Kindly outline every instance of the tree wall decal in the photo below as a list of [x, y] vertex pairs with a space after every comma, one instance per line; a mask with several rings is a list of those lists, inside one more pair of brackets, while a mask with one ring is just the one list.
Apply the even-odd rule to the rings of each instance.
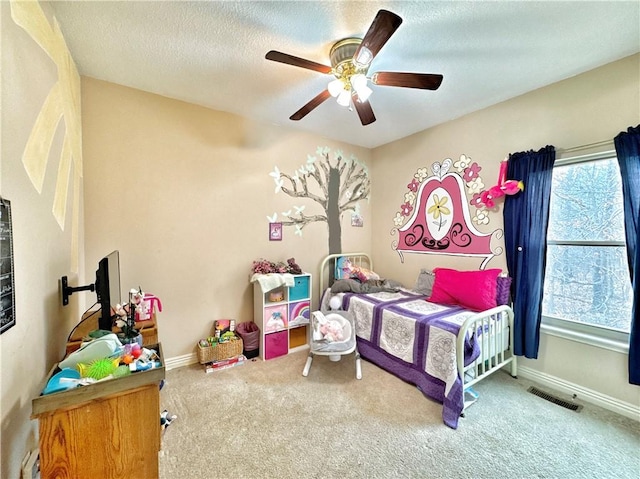
[[[316, 222], [326, 222], [328, 227], [329, 254], [341, 253], [341, 221], [343, 213], [350, 211], [354, 213], [358, 212], [357, 205], [360, 200], [368, 200], [370, 192], [370, 182], [367, 166], [352, 155], [346, 159], [342, 151], [336, 150], [332, 156], [329, 147], [317, 147], [316, 156], [308, 155], [306, 163], [292, 174], [282, 173], [277, 166], [270, 174], [276, 184], [275, 193], [281, 192], [293, 198], [305, 198], [319, 204], [324, 213], [318, 214], [305, 213], [306, 205], [294, 206], [292, 210], [281, 213], [284, 218], [280, 220], [283, 226], [294, 226], [296, 235], [302, 236], [302, 230], [309, 224]], [[267, 219], [272, 222], [277, 221], [277, 212]]]

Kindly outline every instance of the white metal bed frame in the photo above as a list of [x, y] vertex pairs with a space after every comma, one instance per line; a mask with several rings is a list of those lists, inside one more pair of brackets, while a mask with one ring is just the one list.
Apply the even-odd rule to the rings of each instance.
[[[467, 318], [461, 326], [457, 338], [456, 352], [457, 356], [457, 369], [463, 384], [464, 398], [463, 416], [466, 408], [475, 402], [477, 396], [471, 394], [471, 399], [467, 400], [467, 394], [472, 386], [505, 366], [510, 365], [510, 375], [517, 378], [517, 358], [513, 352], [514, 313], [510, 306], [503, 305], [481, 312]], [[334, 280], [335, 261], [341, 257], [346, 257], [353, 265], [373, 270], [373, 262], [367, 253], [358, 252], [354, 253], [331, 254], [325, 257], [320, 264], [320, 299], [325, 289], [329, 286], [329, 279]], [[484, 332], [479, 336], [480, 348], [480, 354], [473, 362], [466, 366], [464, 364], [465, 339], [478, 331]]]

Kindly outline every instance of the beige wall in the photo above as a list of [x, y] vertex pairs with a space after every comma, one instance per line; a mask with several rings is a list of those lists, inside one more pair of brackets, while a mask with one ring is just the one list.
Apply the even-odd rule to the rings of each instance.
[[[160, 336], [168, 359], [192, 354], [196, 340], [209, 332], [212, 320], [224, 317], [247, 321], [252, 315], [251, 288], [248, 279], [252, 260], [262, 257], [279, 261], [293, 256], [303, 268], [314, 273], [328, 248], [326, 225], [318, 223], [306, 228], [301, 239], [288, 227], [282, 242], [267, 242], [267, 215], [288, 210], [298, 202], [276, 193], [270, 173], [277, 164], [281, 171], [294, 172], [319, 145], [353, 154], [370, 166], [373, 183], [371, 204], [362, 204], [365, 228], [350, 228], [348, 218], [343, 219], [343, 251], [372, 250], [378, 271], [411, 284], [420, 268], [446, 263], [463, 268], [477, 268], [478, 259], [407, 255], [403, 265], [391, 247], [393, 219], [409, 179], [416, 169], [464, 153], [480, 163], [487, 181], [497, 176], [498, 162], [509, 153], [551, 144], [563, 148], [607, 139], [640, 120], [638, 55], [467, 116], [371, 151], [268, 125], [258, 125], [241, 118], [87, 78], [83, 80], [84, 201], [86, 225], [80, 222], [77, 239], [71, 237], [71, 214], [61, 230], [52, 213], [56, 174], [66, 126], [59, 124], [52, 142], [42, 193], [36, 192], [20, 160], [35, 120], [57, 76], [56, 66], [35, 42], [11, 20], [8, 2], [0, 2], [2, 29], [2, 135], [0, 173], [0, 195], [12, 201], [14, 237], [17, 325], [0, 336], [1, 477], [17, 477], [22, 456], [35, 445], [35, 422], [30, 420], [31, 399], [39, 394], [49, 368], [62, 356], [65, 340], [84, 307], [93, 304], [92, 293], [73, 295], [69, 308], [60, 307], [59, 277], [68, 274], [73, 285], [92, 283], [99, 258], [116, 248], [121, 252], [122, 290], [139, 286], [162, 297], [164, 310], [160, 317]], [[638, 405], [638, 389], [626, 385], [626, 356], [543, 335], [539, 361], [522, 361], [524, 365]], [[72, 271], [73, 241], [80, 248], [80, 278]], [[497, 212], [486, 231], [502, 225]], [[504, 267], [504, 256], [498, 256], [488, 265]]]
[[47, 96], [58, 79], [57, 69], [51, 59], [24, 30], [12, 21], [9, 2], [0, 2], [2, 41], [2, 97], [0, 185], [0, 194], [11, 202], [12, 210], [15, 277], [16, 325], [0, 336], [0, 380], [1, 444], [0, 477], [19, 478], [20, 464], [26, 452], [37, 445], [35, 422], [30, 420], [32, 398], [39, 395], [47, 372], [63, 355], [66, 338], [80, 314], [75, 296], [70, 306], [63, 309], [60, 302], [59, 281], [61, 276], [68, 275], [72, 284], [77, 284], [78, 278], [72, 271], [72, 239], [77, 240], [82, 247], [82, 238], [71, 238], [71, 196], [67, 202], [68, 213], [62, 230], [54, 217], [52, 210], [62, 143], [66, 130], [64, 118], [59, 124], [52, 141], [41, 194], [37, 192], [26, 173], [22, 160], [23, 153], [33, 126]]
[[[305, 269], [315, 272], [320, 258], [327, 250], [325, 224], [317, 224], [305, 231], [302, 239], [295, 237], [291, 229], [285, 230], [285, 242], [267, 242], [265, 216], [291, 208], [291, 199], [273, 193], [273, 183], [267, 174], [277, 165], [283, 171], [293, 171], [318, 145], [340, 148], [370, 163], [373, 155], [372, 178], [382, 178], [372, 188], [371, 212], [365, 208], [365, 229], [352, 229], [344, 220], [343, 251], [372, 250], [377, 271], [412, 285], [419, 268], [445, 265], [460, 268], [478, 268], [479, 258], [405, 254], [404, 264], [390, 245], [398, 237], [391, 234], [393, 219], [415, 169], [449, 157], [455, 160], [464, 153], [482, 166], [482, 177], [489, 186], [497, 177], [499, 162], [511, 152], [540, 148], [550, 143], [561, 149], [608, 139], [639, 120], [637, 55], [384, 146], [371, 152], [270, 126], [250, 124], [247, 120], [86, 78], [83, 83], [83, 111], [86, 172], [87, 243], [86, 254], [88, 275], [100, 257], [115, 248], [121, 251], [123, 290], [138, 285], [162, 297], [166, 311], [160, 316], [161, 336], [168, 358], [192, 353], [196, 338], [207, 334], [214, 319], [229, 316], [243, 321], [252, 317], [251, 288], [247, 280], [251, 261], [260, 257], [276, 260], [294, 256]], [[626, 355], [543, 336], [540, 360], [521, 364], [630, 403], [638, 403], [638, 389], [626, 385]], [[491, 224], [478, 228], [485, 233], [503, 227], [501, 209], [490, 214]], [[135, 204], [144, 227], [132, 219], [127, 229], [123, 224]], [[507, 267], [502, 253], [489, 262], [489, 267]], [[502, 239], [494, 241], [495, 248], [503, 247]], [[573, 351], [568, 359], [565, 350]]]
[[[385, 275], [412, 284], [421, 267], [447, 266], [462, 268], [478, 268], [478, 260], [438, 255], [406, 255], [404, 265], [390, 245], [397, 236], [390, 235], [395, 214], [407, 184], [416, 169], [450, 157], [456, 160], [461, 153], [471, 157], [483, 167], [482, 177], [496, 179], [499, 162], [510, 153], [541, 148], [549, 144], [562, 149], [613, 139], [620, 131], [640, 123], [640, 55], [635, 55], [597, 69], [521, 96], [375, 149], [373, 153], [373, 170], [375, 178], [385, 178], [385, 188], [378, 180], [372, 202], [374, 212], [373, 251], [376, 269]], [[522, 365], [636, 405], [640, 404], [640, 388], [627, 384], [626, 355], [543, 335], [541, 341], [540, 360], [521, 360]], [[506, 268], [504, 254], [494, 258], [488, 266]], [[490, 227], [503, 227], [501, 214], [492, 215]]]
[[[84, 128], [86, 271], [91, 274], [100, 258], [116, 248], [120, 253], [122, 291], [138, 286], [161, 297], [163, 310], [159, 317], [160, 338], [166, 357], [176, 357], [194, 353], [198, 339], [210, 335], [213, 320], [225, 318], [247, 321], [253, 318], [252, 286], [249, 281], [252, 261], [261, 258], [278, 261], [293, 257], [304, 270], [315, 273], [322, 257], [328, 252], [327, 223], [314, 223], [303, 229], [303, 237], [296, 236], [292, 227], [285, 227], [283, 241], [268, 242], [268, 216], [290, 210], [295, 205], [306, 205], [305, 212], [321, 214], [322, 210], [310, 200], [293, 199], [281, 193], [275, 194], [274, 179], [268, 175], [277, 165], [281, 171], [293, 174], [320, 145], [342, 150], [346, 156], [354, 155], [360, 160], [370, 164], [371, 151], [273, 126], [255, 124], [242, 118], [89, 78], [83, 78], [83, 124]], [[345, 215], [342, 224], [342, 250], [370, 249], [371, 217], [368, 204], [363, 201], [364, 228], [350, 227], [350, 215]]]

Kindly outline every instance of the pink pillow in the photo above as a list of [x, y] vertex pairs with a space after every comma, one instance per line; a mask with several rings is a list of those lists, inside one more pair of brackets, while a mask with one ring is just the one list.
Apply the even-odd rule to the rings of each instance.
[[428, 301], [436, 303], [451, 305], [458, 305], [474, 311], [483, 311], [497, 306], [496, 296], [497, 278], [501, 271], [500, 269], [494, 269], [474, 271], [460, 271], [444, 268], [434, 268], [435, 278], [432, 293]]

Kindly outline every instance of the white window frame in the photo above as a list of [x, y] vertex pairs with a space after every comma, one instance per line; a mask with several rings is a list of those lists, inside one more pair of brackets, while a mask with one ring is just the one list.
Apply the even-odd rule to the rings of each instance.
[[[558, 318], [543, 315], [540, 328], [543, 333], [554, 336], [626, 354], [629, 350], [629, 333], [614, 329]], [[568, 156], [556, 159], [553, 168], [581, 163], [585, 162], [617, 158], [615, 149], [608, 149], [603, 151], [575, 156]], [[574, 245], [597, 246], [626, 246], [626, 242], [616, 242], [608, 241], [604, 242], [592, 241], [553, 241], [547, 240], [547, 245]]]

